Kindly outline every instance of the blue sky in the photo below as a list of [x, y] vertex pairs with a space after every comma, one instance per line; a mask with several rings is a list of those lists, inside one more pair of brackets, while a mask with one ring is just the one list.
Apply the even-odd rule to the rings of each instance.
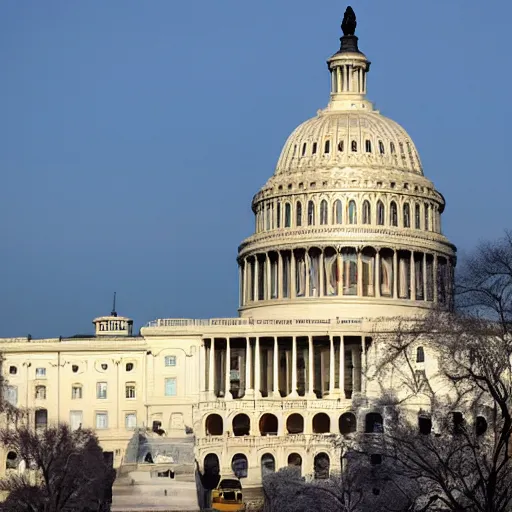
[[[133, 317], [137, 327], [154, 318], [236, 316], [238, 294], [237, 245], [253, 231], [251, 199], [272, 173], [281, 148], [292, 129], [328, 103], [329, 78], [325, 60], [339, 48], [340, 24], [346, 4], [331, 0], [190, 1], [164, 0], [54, 1], [6, 0], [0, 3], [0, 141], [1, 196], [0, 207], [0, 336], [59, 336], [92, 331], [91, 319], [110, 312], [112, 293], [117, 290], [119, 313]], [[484, 238], [495, 238], [512, 225], [512, 171], [509, 161], [511, 104], [509, 100], [511, 2], [498, 0], [484, 4], [475, 0], [387, 1], [359, 0], [351, 2], [357, 14], [360, 46], [373, 63], [368, 80], [369, 96], [382, 112], [407, 128], [420, 152], [426, 174], [448, 200], [443, 220], [445, 233], [464, 253]]]

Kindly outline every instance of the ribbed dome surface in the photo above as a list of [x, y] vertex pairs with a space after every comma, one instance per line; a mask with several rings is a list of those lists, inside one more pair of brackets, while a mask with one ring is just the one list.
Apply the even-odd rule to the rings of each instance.
[[394, 121], [375, 112], [365, 112], [358, 109], [353, 111], [347, 110], [322, 110], [317, 116], [306, 121], [297, 127], [285, 143], [275, 171], [276, 175], [282, 174], [301, 173], [306, 171], [328, 169], [338, 167], [360, 167], [393, 169], [423, 175], [421, 162], [414, 144], [404, 129]]

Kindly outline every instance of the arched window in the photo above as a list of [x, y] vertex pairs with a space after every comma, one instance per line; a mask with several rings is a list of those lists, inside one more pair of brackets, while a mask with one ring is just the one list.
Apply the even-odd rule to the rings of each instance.
[[405, 203], [403, 206], [403, 224], [405, 228], [410, 228], [410, 208], [409, 203]]
[[234, 436], [242, 436], [249, 435], [250, 431], [250, 417], [245, 414], [241, 413], [236, 415], [233, 419], [232, 424], [233, 432]]
[[327, 202], [325, 199], [321, 201], [320, 210], [320, 225], [324, 225], [328, 223], [328, 207]]
[[217, 414], [210, 414], [206, 419], [205, 425], [205, 429], [206, 435], [210, 435], [219, 436], [223, 434], [223, 420], [221, 416]]
[[371, 208], [370, 204], [368, 200], [363, 201], [362, 219], [362, 223], [365, 224], [370, 224], [371, 222]]
[[243, 454], [238, 453], [234, 455], [232, 459], [232, 464], [231, 464], [233, 472], [237, 478], [246, 478], [248, 474], [248, 462], [247, 457]]
[[277, 225], [277, 229], [281, 227], [281, 204], [279, 201], [277, 204], [276, 213], [277, 217], [276, 221]]
[[314, 142], [312, 148], [312, 154], [316, 154], [317, 152], [317, 144], [318, 143]]
[[314, 225], [315, 223], [315, 213], [314, 202], [310, 200], [308, 203], [307, 219], [308, 225]]
[[421, 346], [417, 348], [416, 355], [416, 362], [419, 363], [423, 363], [425, 360], [424, 350]]
[[380, 225], [384, 225], [385, 223], [385, 210], [384, 205], [380, 199], [377, 203], [377, 224]]
[[367, 413], [365, 420], [365, 433], [384, 433], [383, 421], [382, 416], [378, 413]]
[[285, 203], [285, 215], [284, 224], [287, 228], [291, 226], [291, 207], [290, 203]]
[[418, 428], [420, 433], [424, 435], [428, 435], [431, 433], [432, 429], [432, 421], [430, 417], [424, 415], [420, 415], [418, 418]]
[[352, 152], [357, 152], [357, 143], [354, 139], [351, 143], [351, 148]]
[[325, 142], [324, 149], [324, 153], [326, 154], [330, 153], [330, 140], [326, 140]]
[[424, 206], [424, 228], [425, 230], [429, 230], [429, 206], [426, 202]]
[[260, 418], [259, 425], [260, 433], [262, 436], [269, 435], [277, 435], [278, 429], [278, 419], [274, 414], [266, 413]]
[[6, 458], [6, 469], [17, 469], [19, 464], [18, 457], [17, 453], [13, 451], [9, 451]]
[[328, 479], [329, 477], [330, 463], [329, 456], [325, 453], [320, 453], [315, 456], [314, 461], [314, 479]]
[[395, 202], [393, 200], [390, 205], [390, 225], [394, 226], [398, 226], [397, 206]]
[[348, 208], [348, 220], [349, 224], [356, 224], [357, 222], [357, 210], [355, 201], [351, 200], [349, 203]]
[[46, 386], [42, 385], [38, 385], [35, 389], [35, 398], [41, 400], [47, 399], [46, 398]]
[[329, 416], [325, 413], [320, 412], [316, 414], [313, 418], [313, 433], [317, 434], [324, 433], [330, 433], [330, 420]]
[[300, 201], [299, 200], [296, 204], [296, 226], [298, 227], [302, 226], [302, 206]]
[[301, 156], [305, 156], [307, 147], [307, 144], [305, 143], [304, 142], [302, 148], [302, 152]]
[[384, 145], [382, 141], [379, 141], [379, 151], [381, 155], [382, 153], [382, 156], [385, 152]]
[[340, 199], [336, 200], [334, 204], [333, 219], [333, 223], [338, 224], [342, 224], [342, 216], [343, 218], [342, 211], [342, 203]]
[[421, 205], [417, 204], [415, 206], [415, 229], [421, 229], [421, 223], [420, 206]]
[[273, 455], [269, 453], [265, 453], [261, 458], [261, 470], [262, 478], [269, 474], [274, 473], [275, 471], [275, 459]]
[[288, 462], [288, 467], [295, 469], [300, 473], [302, 472], [302, 457], [297, 453], [291, 453], [288, 457], [287, 464]]
[[365, 150], [367, 153], [371, 153], [372, 152], [372, 148], [371, 141], [367, 139], [365, 142]]
[[304, 432], [304, 420], [303, 416], [297, 413], [292, 413], [287, 419], [286, 424], [287, 434], [299, 434]]
[[484, 434], [487, 430], [488, 426], [486, 418], [482, 416], [478, 416], [476, 417], [475, 426], [475, 431], [477, 436], [480, 436]]
[[340, 140], [338, 144], [338, 148], [339, 152], [343, 152], [344, 150], [344, 141], [342, 140]]
[[341, 434], [345, 435], [356, 432], [357, 428], [357, 424], [356, 417], [352, 412], [346, 412], [340, 416], [339, 423], [339, 429]]
[[392, 141], [390, 144], [390, 150], [391, 154], [395, 154], [396, 152], [395, 145]]
[[399, 144], [400, 153], [403, 154], [404, 154], [404, 149], [403, 144], [401, 141]]

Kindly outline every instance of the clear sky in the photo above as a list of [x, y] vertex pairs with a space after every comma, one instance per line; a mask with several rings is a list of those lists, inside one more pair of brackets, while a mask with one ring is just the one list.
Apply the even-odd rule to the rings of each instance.
[[[117, 0], [101, 1], [3, 0], [0, 4], [0, 166], [2, 179], [0, 209], [0, 336], [64, 336], [92, 331], [91, 319], [110, 312], [112, 295], [117, 290], [119, 313], [134, 318], [137, 328], [153, 318], [236, 316], [238, 296], [237, 246], [254, 229], [250, 200], [272, 173], [282, 146], [292, 129], [328, 103], [329, 78], [325, 60], [339, 48], [340, 26], [346, 3], [333, 0], [195, 0]], [[416, 143], [427, 175], [448, 200], [443, 220], [445, 233], [464, 253], [482, 239], [498, 237], [512, 222], [510, 147], [512, 135], [506, 120], [511, 118], [510, 1], [442, 0], [354, 0], [361, 49], [373, 63], [368, 79], [369, 96], [383, 113], [404, 125]]]

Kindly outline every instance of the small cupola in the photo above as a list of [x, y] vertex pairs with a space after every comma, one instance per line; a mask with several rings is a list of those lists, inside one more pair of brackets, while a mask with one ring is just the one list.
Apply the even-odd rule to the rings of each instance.
[[358, 108], [373, 111], [372, 103], [366, 100], [367, 84], [367, 74], [370, 69], [370, 62], [358, 48], [358, 37], [354, 34], [357, 24], [354, 10], [349, 6], [346, 10], [341, 26], [344, 35], [340, 39], [341, 43], [339, 51], [330, 58], [327, 63], [331, 76], [331, 92], [328, 110], [341, 110]]
[[129, 318], [118, 316], [116, 309], [116, 293], [114, 293], [113, 307], [110, 315], [96, 318], [92, 321], [95, 326], [95, 336], [132, 336], [133, 328], [133, 320]]

